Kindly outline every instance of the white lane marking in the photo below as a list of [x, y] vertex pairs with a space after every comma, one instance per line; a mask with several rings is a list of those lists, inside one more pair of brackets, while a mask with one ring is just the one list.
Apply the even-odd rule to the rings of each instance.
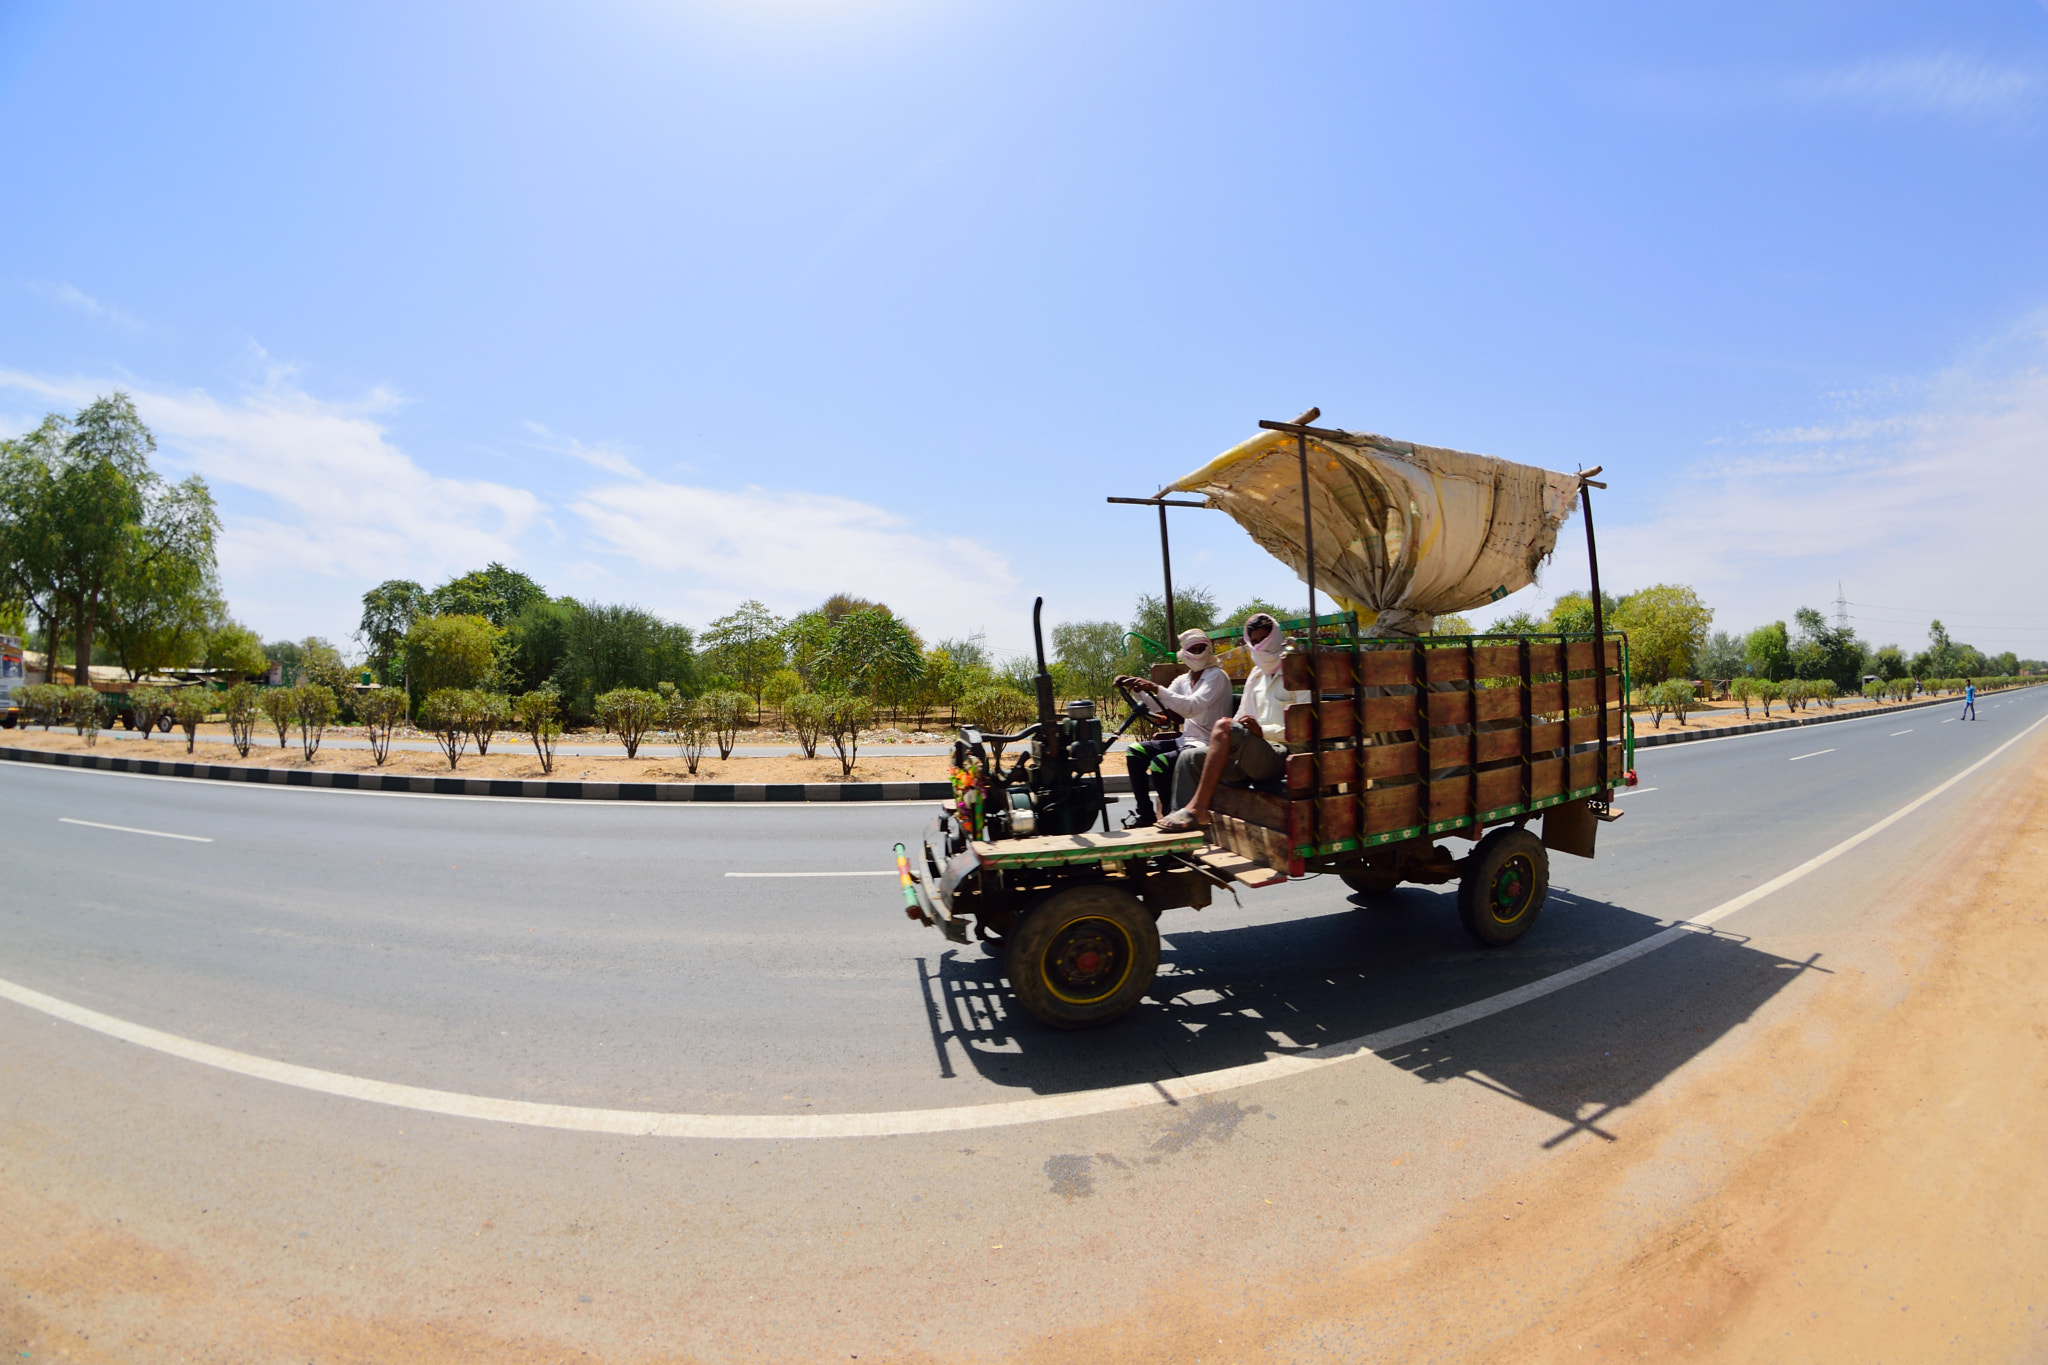
[[1915, 732], [1911, 729], [1909, 729], [1896, 732], [1892, 732], [1891, 737], [1896, 737], [1900, 735], [1909, 734]]
[[355, 1077], [232, 1051], [105, 1015], [2, 979], [0, 997], [114, 1038], [198, 1063], [311, 1091], [457, 1117], [564, 1130], [636, 1136], [782, 1140], [872, 1137], [967, 1131], [1134, 1110], [1184, 1101], [1376, 1055], [1548, 996], [1680, 941], [1802, 879], [1871, 839], [1967, 779], [2046, 723], [2045, 716], [1981, 759], [1867, 828], [1760, 886], [1632, 944], [1536, 982], [1360, 1038], [1207, 1073], [1070, 1094], [946, 1108], [814, 1115], [720, 1115], [600, 1109], [483, 1097]]
[[1660, 790], [1656, 788], [1633, 788], [1622, 791], [1615, 799], [1624, 796], [1632, 796], [1650, 793]]
[[1786, 761], [1800, 761], [1803, 759], [1818, 756], [1838, 751], [1833, 748], [1823, 750], [1797, 756], [1791, 758]]
[[64, 817], [57, 817], [60, 823], [176, 840], [207, 843], [214, 842], [212, 838], [164, 832]]
[[727, 872], [723, 875], [728, 878], [796, 878], [819, 877], [895, 877], [899, 875], [895, 870], [861, 870], [857, 871], [783, 872]]
[[1941, 723], [1955, 723], [1956, 718], [1950, 718], [1942, 721]]

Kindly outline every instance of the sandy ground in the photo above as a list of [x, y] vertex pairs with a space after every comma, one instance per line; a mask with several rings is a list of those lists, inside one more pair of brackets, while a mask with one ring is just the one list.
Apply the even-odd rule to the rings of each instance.
[[[818, 757], [736, 757], [720, 761], [714, 748], [706, 753], [693, 776], [673, 744], [648, 744], [636, 758], [558, 754], [552, 778], [560, 780], [651, 782], [726, 782], [733, 783], [946, 780], [950, 761], [945, 755], [882, 755], [859, 758], [849, 776], [827, 744], [820, 747]], [[309, 764], [296, 733], [286, 748], [278, 748], [274, 731], [261, 735], [245, 760], [225, 745], [201, 745], [189, 756], [184, 734], [99, 743], [90, 750], [127, 757], [204, 762], [215, 765], [308, 768], [337, 772], [374, 771], [404, 774], [451, 775], [450, 763], [441, 752], [393, 749], [381, 769], [368, 748], [321, 748]], [[484, 778], [547, 778], [529, 741], [509, 733], [492, 742], [489, 755], [479, 756], [472, 747], [462, 755], [453, 775]], [[80, 752], [89, 750], [84, 738], [69, 730], [17, 729], [0, 737], [0, 745]], [[334, 737], [361, 738], [360, 730], [335, 730]]]
[[[1698, 728], [1711, 729], [1765, 720], [1803, 719], [1832, 714], [1860, 715], [1898, 708], [1907, 703], [1875, 702], [1860, 697], [1840, 700], [1831, 708], [1820, 702], [1809, 703], [1796, 711], [1789, 710], [1782, 702], [1774, 702], [1767, 717], [1761, 704], [1753, 702], [1747, 715], [1739, 702], [1721, 701], [1706, 703], [1703, 708], [1688, 713], [1682, 726], [1675, 716], [1667, 714], [1659, 722], [1653, 722], [1650, 711], [1636, 711], [1637, 733], [1644, 734]], [[1960, 709], [1962, 698], [1956, 697], [1955, 702]]]

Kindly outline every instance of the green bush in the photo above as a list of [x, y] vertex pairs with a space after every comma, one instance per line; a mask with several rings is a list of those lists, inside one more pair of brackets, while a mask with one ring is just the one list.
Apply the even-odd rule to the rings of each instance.
[[677, 743], [689, 773], [695, 777], [712, 733], [711, 715], [702, 701], [677, 695], [669, 698], [667, 724]]
[[68, 688], [45, 683], [26, 686], [17, 690], [15, 696], [22, 715], [22, 724], [40, 723], [46, 731], [64, 720], [68, 703]]
[[280, 749], [285, 748], [289, 731], [296, 715], [296, 701], [292, 694], [292, 689], [284, 687], [265, 687], [261, 691], [257, 700], [258, 708], [275, 728]]
[[988, 733], [1012, 734], [1027, 724], [1037, 715], [1035, 700], [1009, 687], [994, 685], [977, 688], [962, 698], [960, 708], [963, 719]]
[[1779, 700], [1783, 694], [1783, 684], [1767, 679], [1757, 681], [1756, 696], [1762, 705], [1764, 716], [1768, 719], [1772, 702]]
[[859, 737], [862, 731], [873, 726], [874, 708], [864, 697], [835, 696], [828, 699], [824, 710], [823, 729], [842, 765], [842, 776], [850, 776], [857, 759]]
[[510, 700], [505, 695], [487, 691], [478, 691], [471, 701], [469, 714], [470, 734], [475, 743], [479, 756], [487, 756], [489, 744], [498, 730], [508, 723], [511, 718]]
[[762, 688], [762, 700], [768, 705], [775, 707], [778, 713], [782, 712], [789, 699], [806, 691], [802, 679], [793, 669], [784, 668], [776, 671], [769, 676]]
[[1680, 726], [1684, 725], [1686, 715], [1695, 708], [1696, 696], [1693, 683], [1685, 680], [1670, 679], [1645, 689], [1642, 695], [1643, 702], [1652, 712], [1653, 726], [1660, 728], [1663, 713], [1674, 713]]
[[232, 741], [240, 756], [246, 758], [252, 746], [254, 726], [259, 715], [258, 690], [253, 684], [245, 681], [234, 684], [222, 697], [224, 718], [230, 729]]
[[648, 732], [657, 728], [665, 717], [667, 708], [660, 694], [648, 689], [626, 687], [613, 689], [597, 696], [593, 704], [597, 718], [605, 730], [620, 737], [629, 759], [637, 757], [637, 750]]
[[1740, 676], [1731, 680], [1729, 689], [1731, 697], [1742, 704], [1746, 720], [1751, 716], [1751, 704], [1759, 699], [1759, 680], [1748, 676]]
[[106, 705], [104, 697], [95, 689], [89, 686], [74, 686], [67, 689], [66, 720], [72, 725], [78, 735], [85, 738], [88, 745], [95, 745], [97, 732], [106, 719]]
[[784, 721], [793, 733], [807, 759], [814, 758], [822, 733], [827, 705], [827, 699], [814, 693], [798, 693], [786, 699], [781, 708]]
[[196, 730], [211, 711], [211, 692], [206, 688], [194, 686], [179, 689], [174, 695], [172, 714], [177, 724], [186, 733], [188, 754], [194, 752], [196, 745]]
[[708, 693], [701, 700], [711, 733], [718, 747], [721, 760], [729, 759], [736, 742], [741, 725], [752, 709], [752, 701], [745, 694], [731, 690], [719, 690]]
[[468, 694], [465, 689], [443, 688], [430, 692], [419, 707], [418, 726], [434, 736], [439, 747], [450, 762], [451, 771], [458, 767], [460, 758], [466, 750], [469, 735], [468, 722]]
[[544, 774], [553, 773], [556, 744], [562, 731], [559, 694], [549, 687], [525, 692], [510, 702], [513, 716], [535, 746]]
[[161, 688], [147, 687], [133, 690], [128, 697], [133, 724], [146, 739], [154, 732], [162, 718], [173, 713], [174, 702], [171, 693]]
[[355, 708], [358, 718], [363, 725], [377, 766], [383, 766], [388, 759], [393, 731], [407, 716], [407, 699], [403, 690], [393, 687], [377, 687], [358, 694], [355, 700]]
[[310, 763], [316, 756], [326, 729], [335, 719], [339, 709], [335, 694], [330, 686], [309, 681], [292, 688], [293, 714], [298, 725], [305, 759]]

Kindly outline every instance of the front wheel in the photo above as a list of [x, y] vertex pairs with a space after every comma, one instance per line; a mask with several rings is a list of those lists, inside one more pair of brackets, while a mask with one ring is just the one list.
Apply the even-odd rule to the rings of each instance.
[[1458, 902], [1461, 921], [1470, 933], [1486, 946], [1502, 946], [1515, 942], [1531, 928], [1547, 898], [1548, 858], [1541, 840], [1526, 830], [1503, 825], [1484, 837], [1468, 859], [1459, 885]]
[[1091, 884], [1056, 892], [1031, 910], [1007, 936], [1006, 966], [1016, 999], [1025, 1011], [1050, 1027], [1073, 1030], [1110, 1023], [1133, 1009], [1153, 983], [1161, 955], [1155, 920], [1137, 898], [1107, 885]]

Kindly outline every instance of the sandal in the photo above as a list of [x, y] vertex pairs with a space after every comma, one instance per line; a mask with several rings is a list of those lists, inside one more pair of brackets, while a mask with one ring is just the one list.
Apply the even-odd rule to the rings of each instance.
[[1195, 831], [1203, 828], [1206, 822], [1203, 818], [1195, 815], [1187, 808], [1182, 808], [1162, 818], [1153, 828], [1159, 833], [1175, 833]]

